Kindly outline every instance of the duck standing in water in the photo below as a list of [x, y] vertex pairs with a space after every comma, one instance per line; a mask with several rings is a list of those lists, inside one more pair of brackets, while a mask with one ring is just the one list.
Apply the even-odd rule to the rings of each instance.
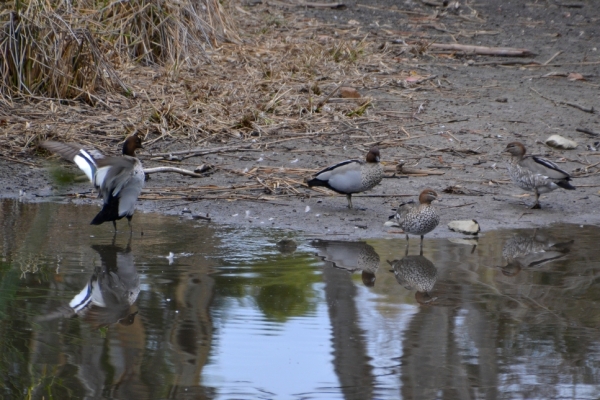
[[571, 179], [570, 175], [561, 169], [554, 163], [546, 159], [535, 156], [525, 156], [526, 150], [525, 146], [519, 142], [511, 142], [506, 147], [504, 151], [510, 153], [512, 157], [511, 161], [508, 166], [508, 171], [512, 181], [522, 189], [535, 192], [536, 199], [532, 209], [540, 209], [539, 198], [540, 194], [547, 193], [552, 191], [560, 187], [569, 190], [576, 190], [569, 182]]
[[141, 139], [136, 133], [126, 139], [124, 143], [121, 157], [105, 157], [96, 151], [87, 151], [80, 145], [72, 143], [64, 143], [49, 141], [42, 142], [41, 146], [76, 164], [86, 175], [99, 192], [99, 197], [103, 198], [104, 204], [102, 209], [91, 222], [92, 225], [98, 225], [108, 221], [112, 221], [116, 233], [116, 220], [126, 217], [132, 230], [131, 220], [134, 213], [136, 201], [144, 185], [145, 176], [141, 162], [136, 158], [135, 151], [139, 148], [143, 148]]
[[366, 157], [366, 162], [361, 160], [347, 160], [326, 168], [316, 174], [315, 177], [307, 182], [309, 187], [320, 186], [325, 187], [341, 194], [346, 194], [348, 202], [348, 208], [352, 209], [353, 207], [351, 198], [352, 194], [369, 190], [381, 182], [383, 175], [383, 168], [380, 162], [380, 155], [378, 147], [371, 148]]
[[422, 249], [424, 235], [434, 230], [439, 223], [440, 218], [436, 210], [431, 203], [439, 198], [437, 194], [433, 189], [425, 189], [420, 193], [418, 206], [412, 201], [400, 204], [395, 215], [389, 218], [395, 218], [399, 226], [406, 234], [407, 242], [409, 234], [420, 235], [420, 245]]

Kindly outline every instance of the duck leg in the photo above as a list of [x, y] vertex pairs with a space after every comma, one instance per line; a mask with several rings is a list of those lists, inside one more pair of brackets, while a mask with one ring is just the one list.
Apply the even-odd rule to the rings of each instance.
[[347, 194], [346, 196], [348, 201], [348, 208], [351, 209], [353, 208], [351, 197], [351, 194]]
[[117, 231], [116, 220], [111, 221], [113, 222], [114, 230], [116, 234]]
[[422, 257], [423, 253], [423, 241], [424, 235], [421, 235], [420, 238], [420, 254]]
[[541, 209], [541, 205], [539, 203], [539, 197], [540, 195], [536, 188], [535, 193], [536, 198], [535, 203], [531, 208], [532, 209]]
[[134, 231], [133, 230], [133, 229], [131, 221], [132, 220], [132, 216], [127, 216], [128, 224], [130, 228], [130, 232]]

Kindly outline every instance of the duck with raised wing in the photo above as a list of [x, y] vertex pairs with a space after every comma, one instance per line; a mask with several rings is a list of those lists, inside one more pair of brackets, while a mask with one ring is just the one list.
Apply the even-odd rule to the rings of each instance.
[[131, 222], [137, 199], [144, 185], [145, 175], [141, 162], [136, 158], [135, 151], [139, 148], [143, 148], [141, 139], [136, 133], [126, 139], [124, 143], [121, 157], [106, 157], [96, 151], [87, 151], [79, 144], [48, 141], [42, 142], [41, 146], [76, 164], [86, 175], [99, 192], [99, 197], [103, 198], [103, 208], [90, 223], [93, 225], [98, 225], [104, 222], [112, 221], [116, 233], [116, 220], [126, 217], [129, 225], [132, 230]]
[[351, 198], [352, 194], [366, 191], [371, 189], [381, 182], [383, 175], [383, 169], [380, 163], [380, 153], [378, 147], [371, 148], [366, 157], [366, 162], [361, 160], [347, 160], [324, 169], [316, 174], [315, 177], [307, 182], [309, 187], [321, 186], [347, 196], [348, 204], [348, 208], [352, 209], [353, 207]]
[[435, 208], [431, 203], [440, 198], [434, 190], [427, 188], [420, 193], [418, 206], [412, 201], [400, 204], [395, 215], [389, 218], [395, 218], [398, 225], [406, 234], [407, 242], [409, 239], [409, 234], [420, 235], [420, 246], [422, 247], [424, 235], [434, 230], [439, 223], [440, 218]]
[[504, 151], [510, 153], [512, 157], [511, 161], [508, 166], [508, 172], [513, 182], [521, 188], [527, 191], [533, 191], [536, 197], [535, 204], [530, 208], [535, 209], [541, 208], [539, 201], [540, 194], [547, 193], [559, 188], [570, 190], [575, 190], [575, 187], [570, 184], [571, 176], [566, 172], [561, 169], [554, 163], [546, 159], [535, 156], [525, 156], [526, 152], [525, 146], [519, 142], [511, 142], [506, 147]]

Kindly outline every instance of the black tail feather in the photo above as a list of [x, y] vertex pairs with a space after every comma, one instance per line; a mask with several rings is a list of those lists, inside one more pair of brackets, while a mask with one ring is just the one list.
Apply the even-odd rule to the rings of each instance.
[[105, 203], [102, 209], [93, 219], [90, 224], [93, 225], [99, 225], [105, 222], [111, 221], [115, 221], [121, 218], [118, 213], [119, 205], [119, 198], [112, 196], [107, 203]]
[[576, 188], [570, 184], [567, 180], [560, 180], [555, 182], [558, 186], [564, 189], [571, 190], [575, 190]]
[[316, 178], [310, 179], [312, 180], [307, 181], [308, 186], [310, 187], [317, 186], [328, 187], [328, 183], [325, 181], [320, 180]]

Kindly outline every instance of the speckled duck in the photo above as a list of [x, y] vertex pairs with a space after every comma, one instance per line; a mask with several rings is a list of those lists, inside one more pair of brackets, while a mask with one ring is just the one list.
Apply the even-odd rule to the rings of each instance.
[[439, 223], [440, 218], [435, 208], [431, 203], [439, 197], [434, 190], [427, 188], [420, 193], [418, 206], [412, 201], [400, 204], [394, 217], [400, 227], [406, 234], [407, 242], [409, 238], [408, 234], [419, 235], [421, 239], [420, 244], [422, 246], [424, 235], [434, 230]]

